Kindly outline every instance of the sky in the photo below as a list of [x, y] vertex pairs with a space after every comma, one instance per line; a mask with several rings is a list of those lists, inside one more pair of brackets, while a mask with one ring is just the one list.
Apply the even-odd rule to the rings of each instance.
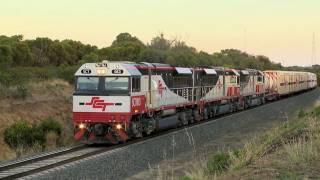
[[[296, 65], [305, 66], [316, 63], [320, 63], [320, 20], [320, 0], [315, 0], [1, 0], [0, 7], [0, 34], [9, 36], [19, 34], [24, 35], [25, 39], [33, 39], [37, 37], [48, 37], [52, 39], [71, 39], [102, 47], [110, 46], [117, 35], [122, 32], [128, 32], [146, 43], [159, 34], [164, 33], [165, 37], [170, 39], [177, 38], [196, 48], [209, 53], [218, 52], [222, 49], [232, 48], [239, 49], [253, 55], [265, 55], [275, 62], [279, 62], [287, 66]], [[312, 54], [315, 54], [316, 59], [312, 61]], [[311, 50], [314, 43], [315, 51]]]

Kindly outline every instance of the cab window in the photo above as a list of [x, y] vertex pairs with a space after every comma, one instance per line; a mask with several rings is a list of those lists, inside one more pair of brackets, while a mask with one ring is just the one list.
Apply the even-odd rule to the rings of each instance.
[[99, 87], [99, 77], [78, 77], [77, 79], [76, 90], [79, 91], [98, 91]]
[[105, 80], [105, 85], [104, 87], [106, 91], [128, 91], [129, 89], [129, 78], [127, 77], [106, 77]]
[[140, 77], [132, 77], [132, 92], [140, 92], [141, 81]]

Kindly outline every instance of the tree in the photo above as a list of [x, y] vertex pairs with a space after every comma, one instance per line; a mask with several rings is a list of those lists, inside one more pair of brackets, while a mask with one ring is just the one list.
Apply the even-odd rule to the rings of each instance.
[[137, 61], [140, 53], [141, 53], [144, 48], [145, 50], [145, 45], [138, 39], [137, 38], [132, 36], [128, 33], [122, 33], [117, 36], [115, 42], [114, 40], [111, 46], [106, 48], [102, 48], [99, 52], [99, 54], [101, 58], [110, 60], [115, 61]]
[[164, 34], [161, 33], [160, 36], [158, 36], [152, 39], [151, 42], [150, 47], [155, 49], [164, 50], [169, 50], [171, 48], [171, 44], [174, 43], [164, 38]]
[[0, 45], [0, 68], [7, 68], [11, 66], [12, 62], [12, 51], [10, 47], [11, 46], [5, 45]]
[[28, 40], [26, 41], [31, 50], [32, 55], [34, 60], [34, 65], [40, 66], [49, 65], [50, 63], [49, 57], [48, 56], [49, 52], [49, 48], [53, 42], [51, 39], [47, 38], [37, 38], [34, 40]]
[[18, 42], [20, 43], [16, 43], [12, 46], [13, 50], [13, 62], [15, 66], [25, 66], [34, 64], [34, 62], [32, 54], [29, 47], [27, 43], [23, 42]]
[[126, 32], [127, 33], [121, 33], [118, 35], [117, 36], [115, 40], [113, 41], [111, 46], [121, 46], [126, 45], [126, 44], [131, 42], [132, 43], [139, 44], [140, 46], [144, 46], [144, 44], [137, 38]]
[[[145, 48], [147, 49], [143, 50], [139, 56], [138, 61], [142, 62], [159, 63], [168, 63], [167, 60], [167, 59], [170, 55], [169, 56], [170, 52], [156, 49], [149, 48]], [[172, 64], [170, 65], [175, 65], [175, 62], [171, 62]]]
[[99, 61], [99, 57], [96, 53], [92, 52], [91, 53], [84, 55], [80, 61], [79, 60], [79, 64], [90, 63], [98, 62]]
[[64, 46], [58, 41], [54, 41], [49, 47], [48, 56], [50, 60], [50, 64], [57, 66], [59, 66], [63, 64], [64, 62], [68, 62], [70, 60], [66, 60], [68, 59], [66, 50]]

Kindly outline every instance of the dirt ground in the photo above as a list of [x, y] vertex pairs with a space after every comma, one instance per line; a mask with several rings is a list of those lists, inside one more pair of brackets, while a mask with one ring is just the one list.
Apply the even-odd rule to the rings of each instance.
[[31, 123], [37, 122], [47, 118], [51, 117], [58, 121], [62, 124], [63, 128], [63, 140], [67, 143], [72, 141], [70, 137], [72, 133], [71, 125], [72, 125], [71, 117], [72, 103], [72, 98], [73, 86], [64, 81], [60, 80], [52, 80], [36, 83], [31, 83], [26, 86], [28, 90], [28, 95], [25, 100], [18, 98], [9, 97], [4, 99], [0, 99], [0, 153], [0, 161], [16, 158], [16, 153], [7, 146], [3, 139], [3, 134], [5, 129], [12, 124], [17, 121], [25, 120]]

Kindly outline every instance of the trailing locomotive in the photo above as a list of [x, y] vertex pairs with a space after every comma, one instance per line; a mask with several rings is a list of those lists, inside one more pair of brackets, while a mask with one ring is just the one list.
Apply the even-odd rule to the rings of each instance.
[[114, 62], [104, 61], [100, 63], [87, 63], [81, 66], [76, 73], [75, 91], [73, 97], [73, 110], [74, 136], [76, 140], [86, 143], [114, 143], [124, 142], [131, 138], [138, 138], [157, 131], [184, 125], [211, 118], [218, 115], [232, 112], [263, 104], [268, 100], [276, 99], [282, 96], [317, 87], [316, 75], [312, 73], [302, 72], [276, 71], [268, 71], [262, 72], [258, 70], [250, 69], [237, 70], [233, 69], [210, 67], [187, 68], [183, 67], [174, 67], [166, 64], [150, 63]]

